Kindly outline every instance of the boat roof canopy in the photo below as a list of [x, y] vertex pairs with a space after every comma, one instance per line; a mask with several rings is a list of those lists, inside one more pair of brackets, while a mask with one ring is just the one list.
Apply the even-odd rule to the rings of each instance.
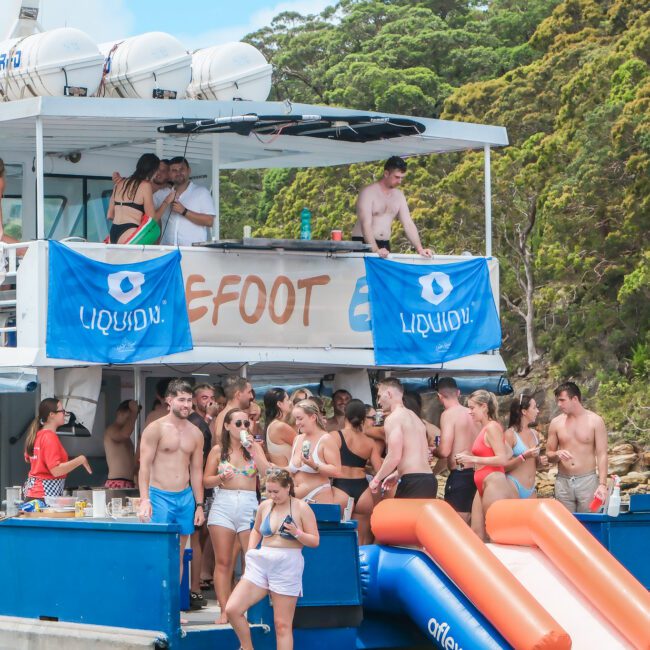
[[[279, 102], [224, 102], [196, 100], [155, 100], [66, 97], [39, 97], [3, 103], [0, 109], [0, 140], [4, 151], [34, 153], [36, 146], [36, 124], [39, 117], [43, 126], [45, 156], [64, 157], [77, 153], [106, 152], [133, 162], [149, 147], [161, 146], [166, 158], [183, 155], [191, 161], [212, 161], [214, 152], [213, 139], [218, 140], [218, 162], [221, 169], [317, 167], [383, 160], [393, 155], [403, 157], [498, 147], [508, 145], [506, 129], [502, 127], [416, 117], [356, 111], [343, 108]], [[195, 126], [197, 121], [204, 121], [207, 128], [201, 129], [179, 129], [179, 124], [191, 123]]]

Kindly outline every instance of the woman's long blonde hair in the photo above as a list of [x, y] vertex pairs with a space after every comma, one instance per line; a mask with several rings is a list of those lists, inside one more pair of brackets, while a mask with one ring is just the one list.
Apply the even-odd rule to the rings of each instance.
[[38, 416], [33, 420], [29, 426], [25, 444], [25, 452], [28, 456], [32, 456], [34, 451], [34, 446], [37, 433], [46, 422], [50, 414], [57, 411], [57, 408], [60, 401], [55, 398], [45, 398], [40, 402], [38, 410]]

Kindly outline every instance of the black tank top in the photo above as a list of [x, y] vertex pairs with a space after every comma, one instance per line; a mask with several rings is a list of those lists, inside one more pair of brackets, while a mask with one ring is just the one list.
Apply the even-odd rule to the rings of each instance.
[[345, 438], [342, 432], [338, 431], [341, 441], [340, 457], [342, 466], [358, 468], [365, 468], [367, 461], [350, 450], [346, 443]]

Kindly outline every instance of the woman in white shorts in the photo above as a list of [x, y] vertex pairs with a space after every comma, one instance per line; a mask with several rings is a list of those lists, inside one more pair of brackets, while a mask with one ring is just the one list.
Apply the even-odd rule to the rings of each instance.
[[[306, 503], [294, 497], [293, 482], [290, 473], [282, 469], [270, 469], [266, 483], [267, 500], [260, 505], [250, 537], [246, 559], [246, 571], [227, 602], [226, 611], [228, 620], [237, 634], [242, 650], [253, 650], [251, 636], [245, 612], [269, 593], [272, 599], [277, 650], [290, 650], [293, 646], [293, 618], [298, 597], [302, 594], [302, 577], [304, 565], [302, 546], [317, 547], [319, 543], [319, 534], [314, 513]], [[261, 540], [261, 547], [257, 548]]]
[[[258, 505], [256, 488], [258, 472], [264, 472], [269, 466], [261, 446], [250, 433], [250, 421], [246, 412], [239, 409], [231, 409], [225, 416], [220, 442], [211, 449], [204, 472], [204, 486], [216, 488], [207, 523], [214, 551], [215, 561], [214, 583], [217, 599], [221, 608], [219, 624], [226, 624], [225, 606], [230, 595], [233, 575], [233, 557], [236, 536], [243, 550], [248, 548], [251, 523]], [[242, 431], [245, 435], [246, 447], [242, 445]]]
[[292, 413], [299, 434], [294, 441], [288, 468], [294, 478], [296, 496], [308, 503], [336, 503], [331, 485], [331, 479], [341, 477], [341, 461], [339, 448], [331, 435], [324, 430], [325, 423], [321, 413], [316, 404], [310, 400], [302, 400], [295, 405]]

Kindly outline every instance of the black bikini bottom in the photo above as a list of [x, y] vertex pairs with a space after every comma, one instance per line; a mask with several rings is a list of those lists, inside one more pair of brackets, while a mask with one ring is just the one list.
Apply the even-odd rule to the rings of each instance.
[[122, 224], [112, 224], [109, 235], [110, 239], [110, 243], [114, 244], [118, 243], [121, 236], [126, 232], [131, 229], [136, 229], [139, 227], [137, 224], [129, 223]]
[[353, 498], [355, 506], [363, 493], [368, 487], [368, 482], [366, 478], [351, 479], [349, 478], [337, 478], [332, 481], [332, 485], [338, 488]]

